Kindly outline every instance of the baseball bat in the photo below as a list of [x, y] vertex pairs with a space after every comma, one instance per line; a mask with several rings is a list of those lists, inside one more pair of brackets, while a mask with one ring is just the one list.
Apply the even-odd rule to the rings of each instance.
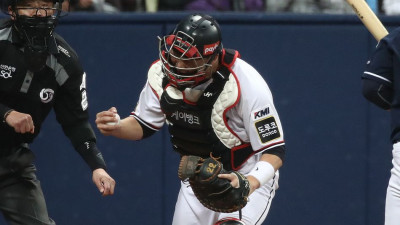
[[346, 0], [348, 4], [352, 7], [353, 10], [362, 22], [377, 41], [379, 41], [388, 34], [388, 32], [381, 22], [377, 17], [375, 14], [368, 5], [365, 0]]

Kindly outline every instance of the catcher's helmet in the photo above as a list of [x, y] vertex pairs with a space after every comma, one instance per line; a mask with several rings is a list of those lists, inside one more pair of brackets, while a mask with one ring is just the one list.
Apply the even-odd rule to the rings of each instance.
[[[160, 38], [159, 47], [159, 53], [160, 59], [163, 65], [163, 70], [169, 79], [171, 84], [181, 89], [195, 86], [207, 80], [206, 70], [211, 67], [211, 63], [222, 50], [222, 41], [220, 28], [218, 24], [211, 16], [203, 14], [192, 14], [179, 22], [172, 33], [172, 34]], [[183, 61], [192, 66], [179, 67], [172, 62], [175, 60]]]

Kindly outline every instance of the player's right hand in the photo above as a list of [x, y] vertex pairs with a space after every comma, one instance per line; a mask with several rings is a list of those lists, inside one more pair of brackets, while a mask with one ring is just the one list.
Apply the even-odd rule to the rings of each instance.
[[105, 135], [112, 135], [112, 133], [120, 127], [119, 122], [119, 118], [117, 118], [118, 112], [117, 114], [117, 110], [115, 107], [111, 107], [109, 110], [100, 112], [96, 114], [96, 120], [95, 120], [97, 127], [102, 134]]
[[14, 110], [15, 111], [11, 111], [9, 115], [5, 118], [7, 119], [5, 120], [8, 125], [14, 128], [15, 132], [24, 134], [25, 133], [32, 133], [33, 135], [35, 127], [31, 115], [19, 112]]
[[95, 184], [103, 196], [113, 195], [116, 182], [115, 181], [104, 169], [99, 168], [93, 171], [92, 179]]

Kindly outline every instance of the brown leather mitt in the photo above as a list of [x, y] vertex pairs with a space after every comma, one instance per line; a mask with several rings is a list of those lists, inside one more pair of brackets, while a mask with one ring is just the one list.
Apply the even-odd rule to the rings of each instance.
[[[238, 172], [235, 171], [229, 172], [223, 169], [222, 163], [215, 158], [211, 157], [204, 159], [197, 156], [190, 155], [188, 156], [182, 156], [180, 163], [178, 173], [179, 178], [183, 181], [188, 180], [192, 188], [194, 193], [200, 202], [206, 207], [214, 211], [228, 213], [237, 211], [244, 207], [247, 203], [250, 190], [250, 186], [247, 178]], [[236, 188], [231, 185], [229, 180], [218, 178], [218, 174], [226, 174], [228, 173], [233, 173], [239, 178], [239, 187]]]

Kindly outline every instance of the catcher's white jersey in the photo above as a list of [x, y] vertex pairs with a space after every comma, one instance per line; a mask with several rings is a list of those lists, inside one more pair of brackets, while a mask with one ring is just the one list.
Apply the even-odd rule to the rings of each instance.
[[[253, 150], [258, 151], [267, 150], [277, 146], [284, 145], [284, 137], [281, 123], [273, 102], [272, 94], [267, 84], [260, 74], [251, 66], [244, 61], [238, 58], [232, 68], [234, 75], [238, 82], [240, 91], [240, 95], [239, 102], [232, 108], [227, 111], [225, 116], [230, 119], [226, 122], [229, 127], [242, 141], [251, 143]], [[138, 119], [152, 125], [152, 129], [158, 130], [162, 127], [165, 121], [165, 116], [160, 107], [159, 97], [148, 81], [140, 94], [139, 101], [132, 115]], [[200, 90], [204, 90], [210, 82], [198, 86], [193, 89], [185, 89], [185, 97], [190, 98], [191, 94], [196, 93]], [[240, 171], [244, 173], [251, 171], [252, 167], [246, 163]], [[161, 70], [160, 62], [156, 62], [152, 67], [158, 67], [159, 73], [162, 73]], [[258, 161], [258, 158], [253, 161]]]
[[[260, 74], [251, 66], [244, 61], [238, 58], [232, 67], [233, 75], [237, 82], [240, 95], [237, 103], [231, 108], [226, 109], [225, 116], [230, 119], [224, 125], [228, 127], [242, 142], [250, 143], [254, 151], [259, 152], [271, 149], [278, 146], [284, 145], [284, 137], [281, 123], [273, 102], [272, 94], [267, 84]], [[217, 213], [207, 209], [197, 200], [188, 184], [182, 183], [175, 210], [173, 225], [185, 225], [194, 224], [211, 225], [220, 219], [231, 216], [238, 218], [238, 212], [229, 214]], [[162, 81], [158, 76], [153, 76], [153, 73], [162, 74], [160, 62], [158, 61], [151, 66], [148, 80], [140, 95], [139, 101], [132, 115], [145, 125], [154, 130], [158, 130], [164, 125], [166, 118], [160, 107], [159, 96], [160, 91], [158, 87], [153, 87], [154, 79], [158, 79], [160, 86]], [[278, 186], [279, 171], [277, 171], [275, 177], [257, 190], [250, 196], [250, 200], [246, 206], [242, 210], [243, 220], [249, 225], [262, 224], [266, 217], [273, 197]], [[260, 154], [253, 154], [243, 165], [238, 171], [245, 175], [251, 171], [260, 158]], [[207, 87], [213, 81], [211, 80], [192, 89], [186, 89], [183, 96], [187, 99], [193, 100], [197, 94]]]

